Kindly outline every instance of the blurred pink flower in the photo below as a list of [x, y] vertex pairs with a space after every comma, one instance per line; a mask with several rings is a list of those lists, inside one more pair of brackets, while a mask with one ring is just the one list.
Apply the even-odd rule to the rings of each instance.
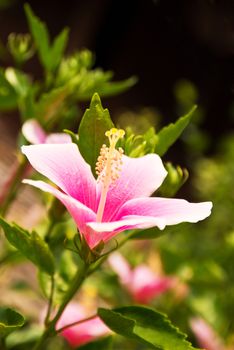
[[208, 323], [206, 323], [203, 319], [199, 318], [192, 318], [190, 322], [191, 328], [196, 337], [197, 341], [198, 341], [198, 345], [206, 350], [225, 350], [225, 348], [220, 338], [219, 337]]
[[146, 265], [142, 264], [137, 266], [136, 268], [132, 269], [128, 263], [121, 254], [117, 253], [113, 253], [109, 256], [108, 261], [113, 270], [117, 273], [122, 284], [128, 291], [132, 295], [133, 299], [137, 302], [146, 304], [159, 295], [165, 292], [174, 286], [176, 282], [176, 278], [172, 277], [159, 276], [154, 272]]
[[[96, 338], [107, 335], [111, 333], [110, 329], [104, 324], [98, 316], [91, 319], [70, 327], [62, 331], [61, 334], [67, 341], [72, 347], [77, 347], [93, 340]], [[77, 303], [72, 302], [68, 305], [57, 323], [56, 328], [57, 330], [66, 326], [74, 322], [79, 321], [88, 317], [85, 311], [82, 306]]]
[[71, 143], [65, 144], [47, 144], [23, 146], [22, 151], [27, 157], [32, 166], [39, 172], [45, 176], [61, 189], [60, 190], [42, 181], [23, 180], [24, 182], [54, 195], [64, 204], [76, 223], [80, 233], [85, 239], [90, 248], [94, 248], [101, 241], [107, 242], [119, 232], [131, 229], [142, 229], [156, 226], [162, 230], [167, 225], [172, 225], [184, 222], [196, 222], [204, 219], [211, 214], [212, 202], [190, 203], [182, 199], [174, 199], [149, 197], [162, 183], [167, 173], [159, 156], [155, 154], [148, 154], [139, 158], [132, 158], [122, 155], [123, 151], [115, 149], [121, 130], [112, 129], [106, 133], [110, 141], [110, 147], [103, 146], [97, 163], [98, 180], [96, 180], [92, 173], [90, 168], [81, 155], [76, 144]]
[[22, 132], [27, 141], [28, 141], [32, 144], [45, 144], [43, 143], [52, 144], [70, 143], [71, 142], [71, 138], [68, 134], [62, 133], [54, 133], [47, 135], [36, 119], [29, 119], [23, 124], [22, 128]]

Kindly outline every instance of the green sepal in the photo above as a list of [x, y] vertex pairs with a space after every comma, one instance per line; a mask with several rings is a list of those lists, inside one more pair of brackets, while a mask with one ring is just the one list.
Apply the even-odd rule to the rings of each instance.
[[35, 49], [33, 45], [31, 35], [29, 34], [21, 34], [11, 33], [8, 37], [8, 41], [7, 45], [10, 52], [17, 66], [20, 66], [28, 60], [34, 55]]
[[163, 183], [159, 189], [158, 192], [162, 197], [174, 197], [177, 192], [188, 179], [189, 175], [188, 170], [185, 168], [182, 169], [180, 166], [173, 166], [173, 164], [169, 162], [164, 164], [166, 169], [168, 173]]
[[71, 137], [72, 142], [76, 144], [78, 146], [79, 141], [77, 140], [79, 140], [78, 135], [71, 131], [71, 130], [66, 129], [62, 130]]
[[95, 263], [95, 262], [101, 258], [102, 258], [102, 255], [101, 254], [103, 250], [105, 245], [104, 241], [101, 240], [93, 249], [91, 249], [83, 236], [78, 232], [75, 236], [73, 242], [74, 240], [74, 245], [81, 259], [88, 265]]

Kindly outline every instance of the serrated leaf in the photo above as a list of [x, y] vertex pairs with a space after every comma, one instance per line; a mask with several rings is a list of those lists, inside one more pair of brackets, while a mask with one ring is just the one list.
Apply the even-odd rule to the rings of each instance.
[[66, 28], [55, 38], [53, 43], [50, 47], [50, 40], [48, 30], [46, 24], [39, 19], [33, 12], [29, 5], [27, 3], [25, 6], [25, 11], [31, 32], [35, 42], [36, 48], [37, 46], [39, 58], [41, 62], [46, 69], [46, 70], [51, 71], [55, 70], [60, 62], [65, 49], [68, 38], [68, 29]]
[[186, 335], [180, 332], [176, 327], [172, 325], [167, 316], [152, 309], [140, 306], [129, 306], [111, 310], [100, 308], [98, 312], [99, 317], [103, 320], [106, 325], [116, 333], [128, 338], [136, 340], [152, 349], [159, 350], [194, 350], [191, 344], [186, 339]]
[[23, 326], [25, 321], [24, 317], [19, 313], [12, 309], [4, 307], [0, 307], [0, 337], [4, 337], [6, 336], [12, 332]]
[[79, 350], [112, 350], [112, 337], [110, 336], [108, 337], [94, 341], [91, 342], [82, 346], [80, 346], [76, 349]]
[[110, 129], [114, 126], [109, 113], [108, 109], [103, 109], [99, 95], [95, 93], [92, 98], [90, 105], [90, 108], [86, 110], [80, 123], [79, 130], [79, 139], [78, 143], [80, 151], [86, 161], [86, 162], [90, 164], [94, 175], [95, 173], [95, 167], [97, 159], [99, 155], [101, 146], [106, 143], [107, 139], [105, 135], [105, 132]]
[[179, 137], [185, 128], [186, 128], [190, 121], [195, 110], [196, 110], [197, 106], [195, 105], [186, 115], [181, 117], [174, 123], [172, 123], [165, 127], [161, 129], [157, 135], [157, 142], [155, 148], [155, 152], [159, 155], [161, 156], [165, 154], [169, 148]]
[[10, 225], [10, 224], [6, 222], [3, 218], [0, 218], [0, 224], [4, 231], [6, 237], [9, 242], [22, 254], [32, 262], [38, 267], [49, 275], [53, 275], [55, 271], [55, 265], [53, 256], [48, 246], [39, 235], [35, 232], [30, 233], [15, 224]]

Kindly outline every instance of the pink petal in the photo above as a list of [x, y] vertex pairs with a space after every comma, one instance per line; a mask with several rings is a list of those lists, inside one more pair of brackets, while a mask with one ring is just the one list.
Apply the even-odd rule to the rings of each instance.
[[45, 143], [50, 144], [58, 144], [71, 143], [72, 141], [70, 135], [69, 135], [65, 133], [52, 133], [46, 137]]
[[[131, 158], [123, 155], [123, 163], [119, 179], [113, 184], [108, 193], [104, 212], [103, 221], [114, 221], [120, 207], [127, 201], [133, 198], [149, 196], [161, 185], [167, 174], [160, 157], [155, 154], [149, 154], [139, 158]], [[99, 193], [101, 190], [101, 182], [99, 185]]]
[[117, 253], [113, 253], [108, 257], [108, 261], [111, 267], [114, 271], [119, 277], [122, 284], [130, 284], [132, 280], [133, 274], [128, 263], [123, 257], [122, 255], [116, 252]]
[[162, 229], [165, 227], [164, 221], [160, 218], [156, 218], [143, 216], [137, 216], [132, 215], [124, 217], [123, 218], [117, 221], [109, 222], [91, 222], [87, 223], [87, 227], [88, 226], [95, 231], [100, 233], [103, 240], [105, 242], [109, 240], [113, 237], [119, 232], [120, 232], [131, 229], [140, 228], [146, 228], [156, 226]]
[[206, 323], [203, 319], [199, 318], [192, 318], [190, 322], [191, 327], [198, 341], [199, 346], [207, 350], [225, 350], [225, 348], [221, 340], [209, 324]]
[[86, 316], [85, 310], [81, 304], [73, 302], [70, 302], [65, 309], [62, 315], [56, 325], [56, 329], [58, 329], [63, 327], [75, 321], [78, 321], [84, 319]]
[[38, 122], [34, 119], [30, 119], [25, 122], [22, 127], [22, 132], [27, 141], [28, 141], [32, 144], [41, 144], [45, 142], [46, 138], [46, 134]]
[[138, 290], [152, 283], [156, 280], [157, 276], [156, 275], [147, 265], [141, 264], [142, 265], [138, 265], [133, 271], [133, 281], [132, 286], [134, 290]]
[[63, 193], [57, 189], [50, 185], [42, 181], [27, 180], [25, 179], [23, 183], [31, 185], [40, 189], [53, 195], [62, 202], [69, 212], [73, 218], [76, 223], [79, 230], [81, 234], [83, 234], [89, 245], [89, 240], [94, 239], [89, 237], [89, 230], [86, 225], [86, 221], [87, 222], [91, 220], [96, 220], [96, 214], [92, 210], [81, 203], [77, 200]]
[[162, 277], [155, 274], [148, 266], [144, 265], [139, 265], [134, 269], [133, 274], [133, 278], [132, 283], [129, 287], [132, 294], [134, 298], [137, 302], [144, 303], [148, 303], [154, 298], [160, 294], [166, 292], [170, 288], [171, 288], [174, 283], [174, 279], [170, 277]]
[[[191, 203], [185, 200], [181, 199], [159, 198], [152, 197], [150, 198], [139, 198], [131, 200], [125, 203], [120, 210], [118, 215], [120, 219], [130, 218], [130, 216], [146, 217], [146, 223], [148, 222], [150, 226], [154, 226], [154, 219], [161, 219], [162, 227], [168, 225], [174, 225], [183, 222], [188, 222], [195, 223], [199, 221], [204, 219], [210, 215], [212, 207], [212, 202]], [[152, 222], [150, 224], [150, 217], [152, 218]]]
[[85, 205], [94, 210], [96, 209], [96, 181], [92, 174], [90, 167], [83, 159], [76, 145], [72, 143], [66, 144], [45, 144], [30, 146], [23, 146], [22, 151], [27, 157], [32, 166], [39, 172], [48, 178], [63, 190], [64, 192], [73, 197]]
[[[68, 342], [72, 347], [76, 347], [86, 343], [98, 337], [106, 335], [111, 333], [110, 329], [106, 327], [99, 317], [94, 317], [92, 320], [85, 321], [80, 324], [70, 327], [62, 332], [62, 335]], [[84, 309], [80, 304], [76, 303], [70, 303], [66, 308], [55, 328], [58, 329], [77, 321], [79, 321], [89, 316], [85, 315]]]
[[212, 202], [190, 203], [188, 201], [181, 199], [155, 198], [151, 197], [152, 198], [141, 198], [133, 199], [125, 203], [119, 211], [118, 216], [116, 221], [108, 222], [90, 222], [86, 224], [97, 232], [102, 232], [102, 240], [107, 241], [113, 237], [119, 232], [126, 230], [138, 228], [141, 229], [157, 226], [160, 230], [164, 229], [166, 225], [174, 225], [183, 222], [190, 222], [194, 223], [204, 219], [211, 214]]
[[[82, 323], [64, 330], [61, 334], [68, 342], [72, 347], [75, 347], [80, 346], [94, 340], [99, 337], [110, 334], [112, 332], [107, 327], [101, 320], [98, 316], [92, 319], [84, 322], [82, 322]], [[74, 319], [70, 323], [74, 321], [76, 321], [75, 317]]]

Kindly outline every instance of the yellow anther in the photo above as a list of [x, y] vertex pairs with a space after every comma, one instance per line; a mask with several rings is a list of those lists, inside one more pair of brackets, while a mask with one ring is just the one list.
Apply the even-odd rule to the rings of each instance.
[[110, 146], [113, 141], [116, 144], [118, 140], [124, 136], [125, 135], [125, 131], [121, 129], [113, 128], [109, 130], [105, 133], [105, 136], [107, 136], [109, 140], [110, 144]]
[[98, 157], [95, 170], [98, 176], [98, 181], [102, 182], [102, 191], [98, 209], [97, 214], [97, 221], [101, 222], [103, 214], [108, 190], [111, 184], [114, 184], [119, 177], [121, 170], [122, 161], [122, 157], [124, 152], [122, 148], [116, 149], [116, 145], [119, 139], [125, 135], [125, 131], [121, 129], [113, 128], [105, 132], [105, 135], [109, 140], [109, 148], [104, 144], [101, 148], [99, 157]]

